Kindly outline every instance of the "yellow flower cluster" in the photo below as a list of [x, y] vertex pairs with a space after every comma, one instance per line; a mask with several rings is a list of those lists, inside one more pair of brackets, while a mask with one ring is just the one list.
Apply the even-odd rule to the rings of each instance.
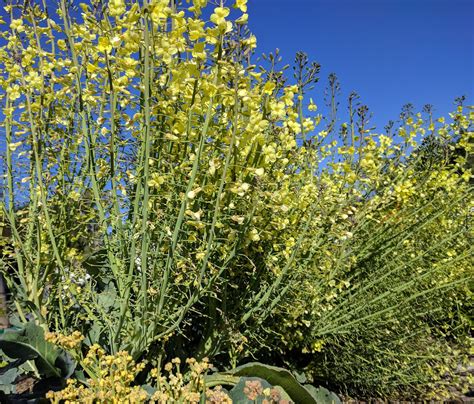
[[81, 344], [85, 337], [78, 331], [74, 331], [71, 335], [64, 335], [60, 333], [48, 332], [45, 333], [45, 340], [67, 350], [72, 350], [78, 348]]
[[183, 402], [195, 404], [200, 402], [205, 386], [203, 377], [212, 366], [206, 357], [200, 362], [192, 358], [186, 359], [186, 363], [189, 369], [185, 376], [180, 371], [181, 359], [175, 358], [164, 366], [164, 370], [167, 372], [167, 376], [162, 376], [159, 369], [152, 369], [151, 375], [159, 389], [151, 396], [151, 402], [156, 404], [167, 402]]
[[101, 402], [120, 403], [139, 403], [146, 402], [148, 396], [147, 392], [140, 387], [132, 385], [137, 375], [144, 367], [145, 363], [136, 364], [128, 353], [123, 351], [119, 352], [115, 355], [106, 355], [104, 351], [97, 345], [92, 345], [82, 364], [95, 376], [88, 380], [87, 385], [82, 384], [76, 380], [70, 379], [65, 389], [58, 392], [48, 392], [47, 397], [53, 403], [68, 402], [72, 404]]
[[[121, 351], [114, 355], [107, 355], [104, 350], [97, 345], [92, 345], [81, 363], [92, 377], [84, 384], [76, 380], [68, 380], [66, 388], [58, 392], [48, 392], [47, 397], [53, 403], [67, 402], [71, 404], [103, 402], [118, 403], [154, 403], [183, 402], [192, 404], [201, 402], [201, 398], [205, 390], [204, 376], [212, 366], [206, 357], [200, 363], [193, 358], [186, 359], [187, 370], [186, 374], [181, 373], [181, 360], [177, 357], [163, 367], [167, 376], [162, 375], [160, 369], [156, 368], [150, 369], [150, 386], [156, 386], [156, 391], [151, 395], [141, 387], [133, 385], [137, 375], [146, 367], [144, 362], [137, 364], [127, 352]], [[220, 396], [216, 390], [209, 390], [210, 397], [207, 402], [222, 402], [213, 400]], [[49, 335], [48, 340], [56, 339]]]
[[211, 389], [207, 389], [206, 394], [206, 404], [232, 404], [232, 400], [229, 396], [225, 391], [223, 391], [221, 386], [216, 386], [215, 388]]

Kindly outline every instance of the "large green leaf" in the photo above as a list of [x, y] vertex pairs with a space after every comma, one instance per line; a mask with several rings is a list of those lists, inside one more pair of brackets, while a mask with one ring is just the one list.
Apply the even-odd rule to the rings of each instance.
[[2, 391], [7, 394], [10, 394], [15, 392], [15, 387], [14, 383], [19, 373], [17, 368], [11, 368], [4, 373], [0, 375], [0, 391]]
[[224, 386], [234, 386], [240, 381], [240, 377], [221, 373], [213, 373], [215, 374], [207, 375], [204, 377], [206, 386], [209, 387], [214, 387], [219, 385]]
[[315, 387], [309, 384], [305, 385], [304, 386], [313, 397], [318, 404], [341, 404], [341, 401], [338, 396], [334, 393], [323, 387]]
[[66, 379], [70, 378], [73, 374], [76, 368], [76, 363], [72, 358], [66, 351], [62, 350], [61, 350], [55, 361], [55, 367], [59, 369], [61, 374], [62, 378]]
[[274, 386], [280, 386], [291, 398], [295, 403], [314, 404], [318, 403], [311, 393], [300, 384], [292, 374], [292, 373], [285, 369], [255, 362], [252, 362], [236, 368], [226, 373], [238, 376], [249, 376], [258, 377], [265, 380]]
[[280, 396], [280, 400], [285, 400], [285, 402], [292, 402], [292, 400], [291, 398], [284, 389], [280, 386], [273, 386], [273, 388], [277, 390]]
[[66, 377], [71, 374], [74, 367], [73, 363], [67, 354], [52, 344], [46, 341], [44, 337], [44, 330], [39, 326], [30, 321], [22, 330], [8, 330], [0, 336], [0, 347], [9, 358], [25, 360], [34, 360], [39, 373], [46, 377]]
[[[208, 387], [212, 387], [217, 385], [234, 386], [231, 391], [231, 395], [234, 402], [245, 403], [249, 402], [243, 391], [246, 381], [253, 380], [261, 380], [264, 388], [270, 386], [278, 390], [282, 399], [286, 400], [290, 400], [298, 404], [340, 404], [341, 402], [338, 396], [323, 387], [315, 387], [308, 384], [303, 386], [295, 377], [292, 373], [285, 369], [256, 362], [252, 362], [241, 366], [229, 371], [206, 376], [205, 380]], [[259, 397], [256, 402], [261, 402]]]
[[97, 302], [100, 307], [102, 307], [105, 312], [114, 311], [115, 305], [117, 298], [117, 291], [113, 283], [111, 282], [106, 286], [102, 292], [98, 294], [97, 298]]

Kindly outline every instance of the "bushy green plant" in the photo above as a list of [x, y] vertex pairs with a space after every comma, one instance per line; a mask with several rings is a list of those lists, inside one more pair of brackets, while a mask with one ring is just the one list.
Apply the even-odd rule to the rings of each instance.
[[[233, 367], [255, 355], [276, 362], [292, 358], [291, 367], [315, 377], [325, 377], [356, 392], [374, 391], [384, 396], [425, 391], [441, 381], [442, 371], [461, 360], [467, 349], [465, 311], [456, 309], [468, 301], [467, 281], [470, 275], [469, 171], [464, 168], [465, 156], [424, 166], [416, 148], [420, 138], [431, 134], [445, 143], [456, 142], [464, 153], [472, 153], [472, 112], [460, 105], [449, 123], [404, 110], [400, 125], [383, 134], [374, 134], [368, 122], [369, 110], [350, 95], [348, 122], [337, 127], [336, 105], [325, 126], [314, 102], [305, 103], [304, 94], [318, 79], [319, 66], [298, 53], [293, 84], [278, 67], [279, 53], [269, 55], [263, 68], [252, 63], [257, 39], [246, 30], [247, 10], [246, 0], [209, 8], [210, 20], [205, 19], [207, 0], [194, 0], [191, 4], [168, 0], [95, 2], [77, 5], [61, 0], [56, 15], [48, 14], [47, 3], [7, 7], [9, 19], [0, 50], [4, 140], [1, 220], [12, 232], [2, 239], [1, 269], [12, 295], [12, 307], [25, 323], [29, 317], [64, 336], [80, 330], [87, 346], [101, 345], [111, 356], [127, 350], [135, 361], [146, 357], [157, 364], [168, 355], [211, 357], [223, 367]], [[331, 75], [331, 94], [337, 94], [337, 80]]]
[[[113, 3], [97, 25], [94, 7], [83, 5], [82, 24], [73, 21], [64, 1], [58, 11], [62, 18], [62, 27], [47, 17], [42, 7], [29, 7], [24, 18], [15, 18], [18, 10], [11, 6], [11, 30], [4, 33], [8, 43], [3, 52], [7, 177], [3, 209], [13, 232], [12, 238], [14, 265], [7, 258], [8, 281], [21, 316], [33, 315], [39, 320], [66, 330], [80, 329], [86, 336], [109, 347], [112, 352], [127, 348], [136, 358], [178, 332], [197, 309], [205, 316], [226, 308], [225, 296], [242, 291], [241, 301], [252, 302], [254, 309], [273, 302], [275, 292], [297, 258], [299, 241], [279, 230], [277, 250], [268, 242], [275, 237], [264, 228], [269, 221], [292, 219], [302, 239], [313, 212], [309, 198], [298, 206], [280, 208], [283, 193], [309, 192], [315, 179], [310, 170], [295, 171], [304, 154], [295, 146], [299, 116], [286, 117], [295, 107], [294, 99], [300, 88], [271, 81], [272, 72], [257, 72], [255, 66], [245, 63], [245, 56], [255, 47], [254, 38], [240, 29], [228, 32], [227, 8], [216, 8], [208, 27], [200, 23], [201, 8], [198, 3], [185, 12], [161, 0], [126, 8], [122, 2]], [[253, 314], [244, 307], [233, 307], [231, 319], [221, 316], [226, 321], [245, 321]], [[223, 326], [215, 315], [206, 327], [211, 333]], [[13, 63], [12, 52], [22, 60], [21, 64]], [[306, 118], [306, 126], [314, 127], [314, 119]], [[271, 96], [278, 91], [283, 94], [277, 99]], [[210, 335], [200, 335], [204, 340], [214, 338]], [[209, 349], [204, 342], [203, 355]]]
[[[460, 381], [456, 374], [459, 366], [467, 366], [472, 340], [469, 335], [471, 324], [469, 317], [472, 297], [472, 187], [469, 183], [470, 173], [465, 160], [472, 152], [472, 111], [469, 119], [462, 115], [463, 107], [459, 106], [449, 125], [440, 119], [436, 128], [433, 122], [423, 120], [420, 114], [407, 117], [397, 134], [378, 136], [379, 144], [372, 143], [371, 136], [365, 136], [366, 145], [358, 148], [366, 156], [350, 167], [356, 171], [360, 186], [348, 189], [345, 174], [347, 160], [335, 164], [331, 184], [341, 183], [340, 187], [326, 188], [327, 200], [337, 200], [341, 189], [347, 190], [340, 199], [340, 208], [330, 213], [315, 226], [321, 236], [313, 238], [314, 261], [294, 274], [300, 281], [279, 308], [285, 308], [273, 322], [281, 325], [279, 343], [283, 345], [282, 351], [303, 352], [316, 359], [306, 358], [306, 363], [314, 374], [322, 376], [361, 394], [400, 395], [410, 398], [428, 393], [435, 397], [438, 390], [443, 391], [460, 383], [460, 390], [465, 389], [467, 380]], [[420, 161], [426, 161], [426, 150], [416, 148], [410, 153], [403, 149], [403, 137], [410, 133], [412, 138], [418, 133], [427, 133], [446, 145], [445, 157], [432, 162], [429, 167], [420, 168]], [[343, 226], [349, 232], [329, 242], [334, 230]], [[391, 141], [398, 133], [402, 138], [398, 141]], [[454, 150], [463, 150], [456, 156]]]

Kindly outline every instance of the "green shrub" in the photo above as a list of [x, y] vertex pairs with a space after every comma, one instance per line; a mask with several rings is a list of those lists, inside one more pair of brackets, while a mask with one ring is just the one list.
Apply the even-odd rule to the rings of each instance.
[[[446, 386], [460, 384], [460, 389], [466, 389], [465, 382], [455, 374], [459, 365], [466, 366], [472, 341], [469, 337], [472, 305], [472, 186], [466, 181], [470, 177], [465, 165], [467, 155], [472, 152], [472, 111], [470, 121], [461, 116], [462, 106], [453, 116], [453, 123], [436, 129], [428, 121], [426, 131], [444, 143], [448, 151], [444, 159], [423, 168], [419, 164], [426, 156], [424, 149], [415, 149], [405, 160], [386, 157], [386, 151], [372, 153], [375, 169], [370, 173], [359, 166], [358, 177], [367, 186], [366, 197], [362, 200], [359, 187], [341, 196], [340, 207], [329, 213], [315, 227], [322, 235], [313, 238], [313, 261], [295, 274], [295, 287], [280, 306], [282, 310], [272, 323], [281, 325], [279, 343], [283, 352], [297, 350], [315, 357], [307, 360], [309, 371], [344, 386], [350, 391], [369, 396], [401, 395], [408, 398], [428, 393], [435, 395], [438, 389], [446, 391]], [[342, 173], [341, 188], [326, 189], [326, 200], [337, 200], [339, 189], [348, 189]], [[421, 118], [416, 125], [412, 123], [401, 127], [399, 133], [425, 131]], [[342, 226], [351, 233], [351, 237], [331, 238], [337, 228]], [[453, 165], [453, 141], [463, 152]], [[395, 156], [401, 142], [395, 142], [391, 156]], [[334, 168], [343, 173], [345, 161]], [[332, 172], [331, 181], [338, 180], [337, 175]]]

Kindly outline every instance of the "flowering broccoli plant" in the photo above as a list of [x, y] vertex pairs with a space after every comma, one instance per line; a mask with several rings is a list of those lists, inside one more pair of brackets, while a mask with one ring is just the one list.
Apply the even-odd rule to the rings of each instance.
[[[21, 318], [31, 316], [65, 330], [79, 328], [92, 340], [100, 340], [113, 352], [127, 348], [135, 358], [180, 332], [195, 314], [209, 315], [211, 326], [197, 331], [204, 341], [214, 336], [201, 334], [238, 321], [247, 322], [261, 306], [275, 305], [281, 294], [280, 286], [294, 265], [315, 210], [310, 203], [317, 197], [312, 152], [296, 146], [315, 126], [320, 117], [302, 117], [301, 94], [314, 77], [308, 76], [297, 85], [287, 86], [276, 75], [273, 67], [267, 71], [248, 63], [256, 40], [244, 28], [246, 4], [238, 1], [233, 12], [241, 15], [234, 23], [227, 19], [231, 9], [216, 6], [208, 23], [201, 18], [204, 2], [195, 2], [189, 8], [163, 0], [127, 6], [121, 1], [110, 2], [106, 7], [98, 3], [80, 4], [80, 12], [63, 1], [57, 12], [60, 19], [51, 18], [43, 6], [28, 7], [20, 17], [14, 6], [6, 7], [11, 14], [10, 29], [3, 33], [7, 43], [2, 49], [6, 145], [6, 178], [3, 216], [14, 231], [5, 266], [15, 273], [7, 277]], [[297, 233], [284, 230], [289, 223]], [[238, 300], [233, 299], [238, 291], [244, 292]], [[290, 198], [299, 193], [298, 203]]]
[[[358, 104], [355, 94], [349, 98], [349, 118], [338, 128], [336, 101], [329, 119], [323, 119], [313, 101], [305, 102], [305, 93], [318, 81], [319, 65], [298, 52], [293, 82], [278, 68], [279, 52], [267, 56], [265, 66], [254, 65], [256, 39], [247, 29], [247, 0], [208, 6], [206, 0], [117, 0], [80, 3], [60, 0], [57, 9], [47, 8], [46, 3], [8, 4], [0, 51], [2, 119], [1, 223], [12, 231], [2, 239], [1, 270], [12, 296], [11, 308], [22, 323], [31, 318], [51, 330], [67, 335], [80, 330], [86, 346], [100, 345], [111, 356], [126, 351], [135, 360], [178, 355], [215, 358], [224, 366], [234, 366], [248, 356], [291, 357], [293, 351], [310, 356], [308, 372], [333, 376], [330, 363], [323, 371], [315, 366], [318, 353], [327, 350], [326, 358], [346, 358], [352, 348], [348, 336], [376, 341], [356, 357], [391, 356], [402, 339], [400, 330], [423, 328], [425, 341], [437, 340], [435, 358], [443, 357], [448, 333], [464, 349], [466, 310], [454, 311], [468, 301], [469, 233], [470, 170], [467, 161], [472, 151], [473, 112], [460, 101], [449, 122], [434, 119], [430, 107], [422, 114], [405, 109], [398, 126], [391, 125], [382, 135], [371, 132], [368, 109]], [[399, 378], [389, 370], [392, 379], [366, 378], [392, 391], [397, 386], [425, 385], [432, 379], [412, 377], [411, 371]], [[387, 344], [372, 336], [379, 331], [393, 336]], [[337, 93], [336, 76], [331, 76], [332, 95]], [[340, 371], [340, 383], [355, 378]], [[443, 335], [433, 331], [440, 324], [447, 327]], [[426, 360], [414, 371], [425, 372]], [[415, 358], [413, 350], [402, 353]]]

